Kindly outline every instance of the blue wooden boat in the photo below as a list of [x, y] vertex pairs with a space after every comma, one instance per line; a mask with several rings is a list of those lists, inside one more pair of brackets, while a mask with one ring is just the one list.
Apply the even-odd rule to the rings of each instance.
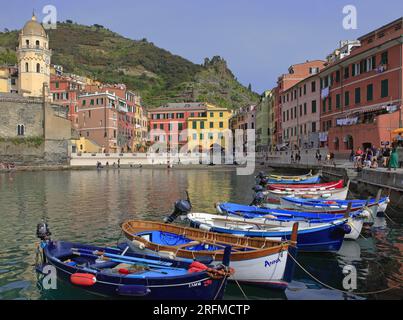
[[41, 240], [42, 262], [37, 264], [36, 268], [37, 272], [45, 274], [44, 268], [50, 265], [56, 268], [58, 279], [69, 282], [78, 287], [100, 295], [111, 297], [126, 297], [139, 299], [156, 300], [211, 300], [222, 299], [228, 278], [231, 273], [229, 266], [231, 247], [226, 247], [222, 268], [214, 268], [206, 266], [200, 269], [200, 264], [196, 267], [189, 262], [172, 260], [150, 255], [139, 254], [131, 252], [127, 244], [123, 244], [116, 247], [103, 247], [60, 241], [54, 241], [50, 239], [50, 234], [46, 224], [39, 224], [37, 231], [38, 236]]
[[363, 207], [372, 208], [378, 206], [377, 211], [376, 209], [378, 215], [382, 215], [386, 211], [390, 201], [389, 197], [381, 198], [378, 202], [376, 199], [364, 200], [335, 200], [305, 199], [290, 197], [284, 197], [280, 200], [282, 208], [288, 208], [307, 211], [318, 212], [343, 213], [351, 203], [351, 212], [362, 210]]
[[[213, 232], [249, 237], [259, 237], [283, 240], [291, 240], [293, 221], [277, 221], [270, 219], [263, 218], [249, 219], [239, 217], [216, 215], [201, 213], [192, 213], [187, 215], [191, 227]], [[299, 225], [297, 240], [297, 250], [303, 252], [337, 252], [341, 247], [345, 235], [351, 232], [351, 227], [347, 225], [348, 219], [335, 220], [324, 223], [318, 223], [300, 222]]]
[[265, 218], [265, 221], [274, 221], [277, 223], [293, 221], [294, 222], [305, 222], [311, 224], [309, 225], [324, 223], [348, 218], [348, 225], [352, 229], [344, 235], [346, 239], [357, 240], [361, 233], [364, 223], [364, 219], [368, 218], [371, 214], [367, 209], [353, 212], [350, 212], [347, 216], [347, 208], [340, 214], [321, 212], [310, 212], [268, 208], [264, 208], [256, 206], [248, 206], [231, 203], [218, 203], [216, 207], [218, 213], [236, 216], [240, 216], [247, 219]]
[[[269, 220], [272, 215], [271, 219], [275, 219], [278, 221], [296, 221], [294, 222], [303, 221], [308, 221], [311, 223], [319, 223], [330, 222], [336, 220], [344, 219], [347, 208], [344, 210], [343, 214], [335, 214], [323, 212], [309, 212], [278, 209], [263, 208], [255, 206], [249, 206], [232, 203], [218, 203], [216, 207], [217, 211], [222, 214], [228, 214], [232, 215], [241, 216], [247, 219], [250, 219], [266, 217]], [[354, 217], [357, 216], [362, 212], [354, 212], [349, 215]]]
[[315, 184], [320, 183], [321, 179], [319, 175], [315, 175], [310, 177], [292, 178], [289, 179], [285, 177], [274, 178], [270, 177], [267, 180], [268, 184]]

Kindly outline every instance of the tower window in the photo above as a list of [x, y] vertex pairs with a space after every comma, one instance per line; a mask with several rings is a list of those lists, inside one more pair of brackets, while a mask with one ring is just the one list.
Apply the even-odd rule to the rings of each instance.
[[20, 136], [24, 136], [25, 132], [25, 126], [23, 125], [18, 125], [17, 128], [17, 135]]
[[26, 46], [29, 47], [29, 40], [26, 40]]
[[40, 66], [39, 62], [36, 66], [36, 72], [39, 73], [40, 73]]
[[38, 39], [36, 42], [36, 47], [38, 48], [40, 45], [40, 41]]
[[25, 71], [28, 72], [29, 72], [29, 64], [27, 63], [25, 63]]

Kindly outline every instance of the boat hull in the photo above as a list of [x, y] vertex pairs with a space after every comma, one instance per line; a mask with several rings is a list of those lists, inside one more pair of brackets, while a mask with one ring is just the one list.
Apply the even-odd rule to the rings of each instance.
[[[346, 209], [339, 214], [319, 212], [309, 212], [301, 211], [301, 208], [295, 210], [299, 211], [295, 211], [276, 209], [268, 209], [227, 203], [222, 204], [217, 204], [216, 208], [218, 213], [237, 217], [241, 217], [253, 221], [253, 219], [260, 219], [270, 217], [273, 219], [267, 220], [270, 224], [283, 223], [280, 221], [299, 221], [302, 219], [310, 219], [311, 224], [316, 223], [333, 221], [343, 219], [343, 217], [346, 213]], [[353, 240], [357, 240], [361, 233], [364, 222], [364, 218], [369, 216], [370, 212], [352, 214], [348, 219], [348, 225], [352, 228], [351, 232], [345, 235], [345, 239]]]
[[[191, 227], [198, 228], [208, 231], [235, 235], [241, 237], [258, 237], [282, 240], [285, 241], [291, 239], [291, 227], [275, 227], [270, 229], [260, 230], [255, 227], [256, 223], [248, 219], [233, 218], [229, 217], [222, 219], [224, 217], [204, 214], [189, 214], [188, 217]], [[341, 246], [345, 235], [344, 226], [348, 220], [344, 220], [305, 228], [298, 228], [297, 245], [298, 252], [337, 252]], [[226, 220], [219, 224], [213, 222], [215, 217], [221, 220]], [[206, 216], [210, 216], [213, 220], [209, 220]], [[242, 223], [242, 228], [239, 227], [239, 223]]]
[[67, 248], [80, 248], [94, 250], [105, 250], [105, 248], [60, 242], [52, 242], [43, 250], [47, 261], [44, 265], [37, 267], [38, 273], [47, 265], [53, 265], [56, 269], [58, 279], [71, 283], [71, 275], [84, 272], [88, 274], [93, 274], [96, 279], [95, 283], [90, 286], [83, 287], [72, 284], [72, 285], [96, 294], [109, 297], [125, 297], [143, 300], [207, 300], [222, 299], [226, 284], [226, 278], [215, 280], [211, 279], [206, 272], [188, 273], [176, 276], [156, 276], [148, 278], [146, 277], [132, 277], [125, 275], [117, 275], [114, 273], [109, 273], [98, 272], [67, 265], [54, 255], [63, 256], [69, 254]]
[[[231, 261], [230, 266], [235, 270], [235, 274], [230, 276], [228, 280], [231, 281], [236, 281], [240, 283], [263, 286], [274, 289], [285, 290], [288, 286], [288, 282], [284, 280], [288, 258], [288, 250], [283, 250], [281, 252], [267, 256], [247, 260]], [[172, 257], [172, 255], [166, 252], [165, 253], [157, 252], [147, 249], [140, 249], [139, 246], [128, 240], [127, 242], [132, 250], [139, 253], [144, 252], [147, 254], [155, 254], [162, 257]], [[210, 263], [214, 266], [219, 266], [222, 262], [214, 260]], [[181, 261], [190, 261], [187, 259], [176, 256], [175, 259]]]
[[335, 200], [346, 200], [348, 193], [348, 188], [344, 188], [342, 189], [338, 189], [322, 191], [312, 192], [301, 191], [297, 192], [289, 191], [284, 191], [270, 190], [263, 193], [266, 197], [266, 201], [270, 203], [281, 204], [281, 197], [293, 197], [298, 198], [309, 197], [312, 199]]
[[289, 179], [281, 178], [270, 178], [269, 176], [268, 183], [271, 184], [291, 184], [289, 185], [296, 184], [315, 184], [319, 183], [321, 178], [320, 177], [319, 175], [315, 176], [314, 176], [306, 178]]
[[[222, 263], [223, 246], [231, 245], [233, 250], [231, 254], [230, 266], [235, 269], [235, 274], [231, 275], [229, 280], [245, 283], [263, 285], [271, 288], [284, 289], [288, 286], [289, 275], [286, 267], [294, 262], [288, 258], [289, 250], [294, 249], [294, 245], [285, 242], [254, 238], [241, 238], [229, 235], [225, 235], [177, 226], [138, 220], [132, 220], [122, 224], [122, 231], [131, 249], [136, 252], [157, 255], [161, 257], [190, 262], [196, 259], [211, 258], [211, 264], [217, 266]], [[291, 254], [295, 257], [297, 253], [292, 250]]]
[[293, 191], [321, 191], [333, 189], [339, 189], [343, 188], [344, 182], [343, 180], [338, 180], [340, 181], [335, 182], [319, 184], [301, 184], [297, 185], [283, 184], [270, 184], [267, 186], [268, 190], [272, 190]]
[[[342, 201], [334, 200], [333, 199], [334, 203], [328, 203], [328, 200], [323, 200], [314, 201], [299, 199], [295, 199], [287, 197], [280, 198], [281, 207], [287, 209], [300, 210], [312, 212], [328, 212], [338, 214], [343, 214], [346, 210], [349, 203], [351, 202], [352, 204], [351, 212], [355, 212], [361, 210], [365, 206], [371, 209], [376, 205], [375, 200], [370, 201], [367, 205], [367, 201], [355, 200], [348, 200]], [[380, 201], [377, 211], [378, 215], [386, 211], [388, 206], [389, 200], [388, 198], [385, 198]]]

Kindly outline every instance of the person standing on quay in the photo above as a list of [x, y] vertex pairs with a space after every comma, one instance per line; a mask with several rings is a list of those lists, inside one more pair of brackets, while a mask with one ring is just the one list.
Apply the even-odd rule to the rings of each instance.
[[399, 159], [397, 151], [397, 145], [395, 142], [392, 146], [392, 150], [389, 162], [388, 171], [391, 171], [392, 167], [396, 171], [399, 166]]

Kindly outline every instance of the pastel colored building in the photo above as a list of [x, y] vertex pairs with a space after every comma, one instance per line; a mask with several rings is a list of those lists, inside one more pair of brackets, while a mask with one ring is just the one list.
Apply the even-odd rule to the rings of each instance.
[[351, 49], [350, 54], [328, 65], [321, 73], [321, 131], [331, 152], [335, 153], [336, 156], [345, 158], [356, 148], [380, 147], [382, 142], [392, 141], [391, 131], [402, 126], [402, 64], [403, 38], [402, 17], [359, 38], [360, 44]]
[[234, 138], [235, 136], [236, 129], [244, 131], [243, 135], [244, 143], [244, 151], [247, 147], [248, 139], [247, 130], [252, 129], [250, 130], [255, 130], [255, 142], [256, 140], [256, 106], [249, 106], [245, 107], [242, 107], [234, 112], [229, 121], [229, 126], [233, 133]]
[[169, 148], [178, 148], [180, 149], [188, 143], [188, 135], [186, 131], [188, 128], [188, 119], [198, 117], [206, 117], [206, 103], [168, 103], [168, 104], [152, 110], [148, 110], [148, 115], [150, 131], [150, 139], [152, 143], [161, 142], [166, 142]]
[[[232, 115], [232, 111], [206, 103], [205, 106], [204, 112], [187, 119], [188, 133], [188, 150], [193, 151], [205, 152], [214, 149], [221, 148], [221, 150], [228, 148], [229, 143], [228, 141], [230, 129], [229, 125], [230, 119]], [[244, 126], [246, 128], [246, 122]]]
[[50, 78], [50, 92], [52, 99], [53, 103], [58, 105], [65, 106], [68, 110], [68, 117], [71, 122], [73, 128], [78, 129], [78, 97], [85, 88], [85, 83], [70, 76], [52, 74]]
[[127, 146], [128, 137], [130, 134], [122, 124], [125, 115], [127, 111], [127, 105], [125, 100], [112, 93], [106, 92], [100, 93], [87, 93], [79, 96], [78, 116], [79, 136], [88, 139], [101, 146], [103, 152], [110, 153], [118, 153], [123, 152], [130, 146]]
[[[277, 83], [277, 98], [275, 106], [275, 111], [277, 123], [276, 134], [276, 141], [278, 145], [286, 144], [290, 142], [291, 130], [295, 131], [295, 124], [290, 122], [291, 117], [290, 116], [291, 108], [299, 107], [299, 98], [302, 98], [302, 94], [300, 97], [299, 87], [294, 86], [310, 76], [318, 74], [323, 67], [324, 67], [325, 61], [319, 60], [315, 60], [311, 61], [307, 61], [303, 63], [292, 65], [288, 70], [288, 74], [284, 74], [279, 77]], [[283, 111], [288, 111], [289, 114], [287, 122], [288, 122], [287, 127], [284, 127], [284, 115]], [[288, 129], [288, 134], [286, 137], [285, 135]], [[298, 117], [296, 115], [293, 120]]]
[[267, 152], [274, 143], [275, 117], [274, 111], [275, 99], [274, 90], [267, 90], [262, 95], [259, 103], [256, 107], [256, 152]]
[[12, 66], [4, 65], [5, 66], [0, 66], [0, 93], [18, 93], [18, 69], [16, 66]]
[[317, 73], [306, 78], [283, 92], [280, 97], [282, 101], [281, 109], [282, 115], [283, 142], [295, 149], [299, 149], [318, 148], [320, 144], [319, 142], [320, 120], [320, 78]]

